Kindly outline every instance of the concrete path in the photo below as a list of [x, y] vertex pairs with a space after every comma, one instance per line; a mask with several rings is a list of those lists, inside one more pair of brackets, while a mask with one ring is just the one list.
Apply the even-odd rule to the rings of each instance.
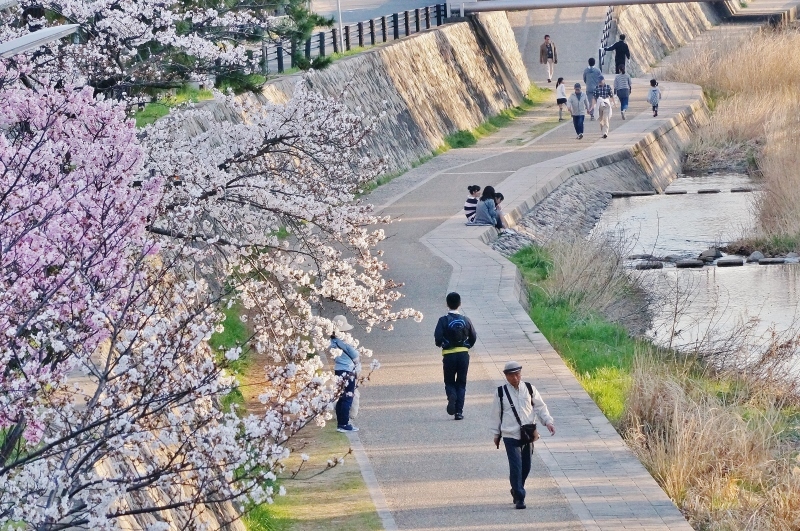
[[[646, 80], [636, 80], [627, 122], [615, 112], [610, 139], [600, 139], [597, 122], [586, 121], [586, 138], [577, 142], [570, 121], [537, 138], [530, 129], [558, 115], [553, 106], [530, 114], [472, 148], [447, 152], [374, 191], [367, 200], [399, 221], [388, 227], [384, 246], [389, 278], [405, 283], [403, 302], [425, 313], [422, 324], [402, 322], [390, 333], [357, 334], [383, 364], [362, 392], [359, 434], [350, 435], [385, 529], [446, 530], [581, 529], [690, 529], [681, 514], [633, 455], [520, 305], [516, 268], [484, 243], [493, 231], [465, 225], [461, 209], [468, 184], [493, 185], [506, 196], [505, 211], [540, 199], [564, 180], [565, 169], [591, 163], [594, 159], [629, 147], [701, 97], [699, 87], [662, 83], [664, 97], [658, 119], [653, 118], [645, 101]], [[536, 447], [528, 488], [527, 511], [515, 511], [511, 502], [504, 451], [494, 449], [489, 431], [489, 414], [494, 390], [504, 380], [500, 368], [510, 358], [523, 363], [523, 377], [534, 382], [549, 405], [558, 429], [556, 437], [544, 436]], [[537, 61], [541, 35], [550, 33], [559, 46], [559, 75], [567, 78], [569, 86], [580, 78], [586, 60], [596, 49], [605, 8], [518, 13], [511, 16], [532, 80], [542, 83], [543, 71]], [[436, 319], [445, 312], [444, 297], [452, 289], [461, 292], [465, 310], [477, 327], [479, 340], [472, 353], [464, 421], [457, 422], [446, 414], [440, 354], [432, 342]]]

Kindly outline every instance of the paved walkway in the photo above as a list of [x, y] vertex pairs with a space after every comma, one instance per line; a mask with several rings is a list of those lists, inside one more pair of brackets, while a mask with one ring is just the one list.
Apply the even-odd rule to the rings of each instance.
[[[423, 323], [400, 322], [393, 332], [362, 335], [364, 344], [373, 349], [382, 366], [362, 392], [359, 434], [350, 436], [386, 529], [444, 530], [585, 529], [690, 529], [680, 513], [630, 451], [519, 304], [516, 268], [482, 242], [490, 230], [464, 226], [460, 210], [468, 184], [493, 185], [505, 194], [507, 211], [546, 194], [563, 181], [565, 168], [584, 164], [632, 145], [700, 98], [699, 87], [662, 83], [664, 95], [659, 118], [653, 119], [644, 100], [647, 88], [642, 80], [636, 80], [627, 122], [615, 112], [610, 139], [600, 139], [597, 123], [588, 121], [585, 140], [575, 141], [570, 121], [537, 138], [530, 132], [538, 123], [556, 117], [554, 106], [528, 115], [472, 148], [449, 151], [372, 192], [368, 200], [399, 221], [389, 227], [383, 247], [391, 278], [405, 283], [403, 302], [425, 313]], [[546, 436], [537, 444], [528, 485], [527, 511], [515, 511], [511, 502], [504, 451], [494, 449], [489, 431], [489, 414], [494, 390], [503, 380], [502, 365], [511, 358], [523, 363], [523, 377], [533, 381], [548, 402], [558, 430], [556, 437]], [[572, 9], [540, 13], [533, 24], [527, 13], [513, 19], [532, 80], [541, 82], [538, 61], [539, 34], [551, 33], [559, 46], [560, 64], [569, 86], [580, 77], [588, 50], [594, 50], [604, 10]], [[480, 339], [472, 353], [464, 421], [456, 422], [446, 414], [440, 355], [432, 340], [436, 319], [445, 312], [444, 295], [453, 289], [462, 293], [465, 313], [474, 321]], [[567, 38], [558, 37], [562, 20], [578, 21]]]

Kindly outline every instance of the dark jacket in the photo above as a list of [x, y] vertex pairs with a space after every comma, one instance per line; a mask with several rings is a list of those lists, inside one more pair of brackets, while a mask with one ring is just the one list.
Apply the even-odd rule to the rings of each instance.
[[606, 51], [615, 51], [615, 65], [625, 65], [626, 59], [630, 60], [630, 53], [628, 45], [623, 41], [618, 41], [611, 46], [603, 49]]
[[[462, 314], [454, 312], [449, 312], [448, 314], [439, 318], [434, 333], [435, 345], [443, 349], [443, 354], [447, 354], [457, 352], [464, 352], [473, 346], [477, 340], [477, 335], [474, 327], [469, 318]], [[448, 344], [444, 334], [448, 324], [448, 316], [451, 314], [457, 315], [464, 319], [467, 325], [468, 331], [467, 346], [452, 347]]]

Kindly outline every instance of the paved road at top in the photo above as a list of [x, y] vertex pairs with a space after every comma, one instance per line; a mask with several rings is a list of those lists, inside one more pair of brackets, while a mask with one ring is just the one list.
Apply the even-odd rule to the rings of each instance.
[[[343, 25], [360, 22], [418, 8], [429, 6], [436, 4], [437, 0], [388, 0], [383, 2], [374, 0], [341, 0], [342, 18]], [[312, 10], [321, 15], [337, 18], [337, 0], [311, 0]]]

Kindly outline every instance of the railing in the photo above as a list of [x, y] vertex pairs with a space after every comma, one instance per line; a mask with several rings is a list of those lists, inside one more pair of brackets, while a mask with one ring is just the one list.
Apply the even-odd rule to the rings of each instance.
[[[433, 27], [442, 25], [446, 21], [445, 4], [438, 4], [410, 10], [357, 23], [343, 26], [341, 37], [337, 28], [318, 33], [303, 43], [300, 52], [308, 59], [346, 52], [358, 47], [365, 47], [400, 39]], [[285, 41], [266, 42], [262, 45], [260, 62], [262, 73], [282, 73], [287, 69], [295, 67], [291, 45]]]
[[600, 46], [598, 52], [598, 68], [602, 73], [605, 62], [606, 54], [605, 48], [608, 47], [608, 42], [613, 22], [613, 6], [608, 6], [607, 9], [603, 28], [600, 39]]

